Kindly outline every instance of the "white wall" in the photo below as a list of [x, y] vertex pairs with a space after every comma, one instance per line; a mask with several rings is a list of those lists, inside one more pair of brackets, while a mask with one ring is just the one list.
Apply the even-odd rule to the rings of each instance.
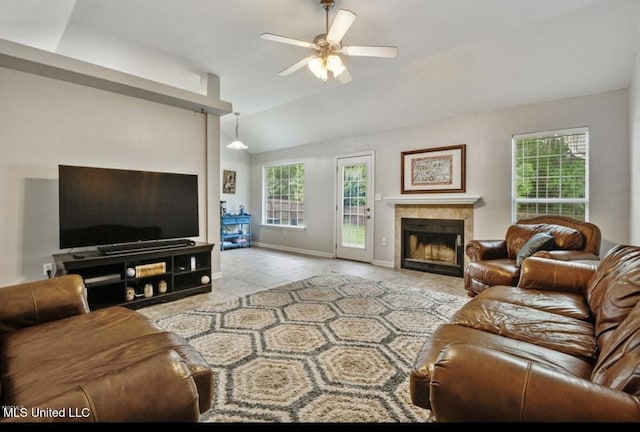
[[[3, 253], [0, 257], [0, 286], [43, 278], [42, 272], [43, 264], [52, 261], [51, 255], [59, 252], [58, 235], [57, 164], [65, 164], [189, 173], [199, 175], [200, 198], [200, 236], [197, 240], [206, 241], [207, 229], [205, 182], [207, 178], [207, 135], [206, 115], [183, 109], [12, 70], [0, 68], [0, 144], [3, 156], [0, 160], [0, 241], [3, 246]], [[208, 141], [214, 141], [216, 150], [219, 144], [219, 130], [214, 130], [216, 135]], [[219, 182], [215, 182], [216, 190], [212, 197], [217, 208]], [[213, 273], [219, 270], [219, 264], [214, 263]]]
[[[511, 138], [513, 134], [586, 126], [590, 127], [590, 220], [600, 226], [603, 236], [602, 253], [615, 244], [629, 241], [630, 190], [628, 90], [623, 89], [599, 94], [478, 114], [374, 134], [304, 146], [292, 149], [251, 155], [251, 206], [258, 222], [261, 212], [261, 170], [264, 165], [277, 162], [300, 161], [305, 163], [305, 206], [306, 230], [300, 231], [254, 227], [254, 240], [264, 244], [277, 245], [281, 248], [333, 255], [335, 155], [373, 150], [375, 154], [375, 191], [385, 196], [400, 196], [400, 155], [402, 151], [460, 144], [467, 144], [467, 194], [483, 196], [474, 208], [474, 237], [478, 239], [501, 239], [511, 221]], [[393, 262], [394, 208], [382, 202], [375, 202], [374, 262]], [[382, 236], [388, 239], [387, 246], [381, 246]]]

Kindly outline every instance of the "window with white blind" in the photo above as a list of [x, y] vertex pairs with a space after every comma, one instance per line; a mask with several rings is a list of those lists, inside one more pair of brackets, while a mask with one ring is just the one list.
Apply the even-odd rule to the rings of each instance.
[[305, 222], [304, 215], [304, 163], [292, 163], [263, 167], [263, 224], [271, 225], [304, 227]]
[[550, 214], [561, 215], [584, 221], [588, 221], [589, 211], [588, 157], [589, 137], [587, 127], [516, 135], [512, 137], [513, 154], [512, 179], [512, 219], [514, 223], [520, 219]]

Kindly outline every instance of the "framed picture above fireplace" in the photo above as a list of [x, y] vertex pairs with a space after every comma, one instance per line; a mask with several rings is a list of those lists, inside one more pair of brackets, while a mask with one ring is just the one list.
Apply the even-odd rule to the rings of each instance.
[[401, 190], [402, 194], [413, 193], [464, 193], [466, 189], [465, 181], [466, 165], [466, 144], [418, 150], [406, 151], [401, 153]]

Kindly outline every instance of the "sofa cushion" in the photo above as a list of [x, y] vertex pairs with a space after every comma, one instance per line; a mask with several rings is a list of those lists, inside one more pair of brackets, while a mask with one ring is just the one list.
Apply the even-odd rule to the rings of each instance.
[[449, 323], [472, 328], [514, 339], [534, 344], [560, 352], [589, 359], [595, 359], [598, 352], [594, 335], [593, 323], [529, 307], [507, 303], [489, 298], [475, 298], [458, 309]]
[[578, 293], [546, 291], [535, 289], [514, 287], [512, 286], [493, 286], [478, 295], [479, 298], [485, 298], [528, 307], [585, 321], [591, 321], [591, 314], [583, 295]]
[[577, 250], [584, 248], [585, 240], [583, 233], [577, 229], [565, 226], [554, 224], [542, 224], [542, 229], [550, 233], [554, 236], [555, 244], [554, 249]]
[[442, 324], [436, 328], [417, 355], [410, 376], [410, 390], [412, 401], [415, 405], [430, 409], [430, 386], [433, 373], [433, 367], [442, 350], [451, 343], [468, 343], [478, 345], [516, 356], [523, 359], [533, 361], [560, 373], [567, 374], [580, 378], [588, 379], [592, 370], [592, 364], [586, 360], [537, 345], [466, 327], [448, 324]]
[[516, 224], [509, 226], [505, 235], [508, 257], [515, 260], [519, 251], [530, 238], [535, 234], [543, 232], [551, 233], [554, 237], [554, 249], [578, 250], [584, 246], [584, 236], [580, 230], [560, 225], [541, 223], [539, 224]]
[[595, 322], [595, 333], [599, 347], [607, 346], [607, 340], [616, 329], [627, 317], [630, 312], [636, 305], [640, 299], [640, 248], [632, 246], [618, 245], [610, 250], [600, 264], [591, 279], [587, 288], [586, 297]]
[[551, 233], [541, 232], [542, 233], [537, 233], [530, 237], [520, 249], [516, 256], [516, 267], [521, 267], [523, 259], [530, 256], [539, 251], [548, 251], [553, 249], [554, 245], [554, 237]]
[[538, 232], [542, 232], [541, 228], [543, 224], [514, 224], [509, 226], [505, 235], [505, 240], [507, 247], [507, 254], [509, 259], [515, 260], [518, 252], [531, 236], [532, 236]]

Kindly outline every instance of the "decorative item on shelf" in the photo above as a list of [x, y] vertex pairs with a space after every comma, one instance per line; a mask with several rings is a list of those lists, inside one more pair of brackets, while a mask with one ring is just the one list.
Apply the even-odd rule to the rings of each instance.
[[137, 277], [143, 277], [156, 275], [166, 273], [166, 262], [157, 262], [159, 263], [154, 263], [135, 266], [135, 270]]
[[245, 209], [244, 205], [240, 205], [239, 208], [239, 215], [244, 215], [245, 213]]
[[223, 216], [227, 214], [227, 202], [225, 201], [220, 201], [220, 210], [221, 216]]
[[126, 301], [133, 301], [135, 298], [135, 290], [134, 288], [129, 286], [129, 287], [126, 288]]
[[158, 284], [158, 292], [162, 294], [167, 292], [167, 282], [164, 280], [160, 280]]
[[130, 267], [128, 269], [127, 267], [126, 273], [128, 277], [132, 278], [136, 276], [136, 270], [134, 268]]
[[210, 277], [207, 275], [203, 275], [201, 278], [201, 283], [204, 284], [208, 284], [210, 281]]
[[153, 285], [150, 283], [148, 283], [144, 285], [144, 297], [147, 298], [152, 297], [153, 295]]

